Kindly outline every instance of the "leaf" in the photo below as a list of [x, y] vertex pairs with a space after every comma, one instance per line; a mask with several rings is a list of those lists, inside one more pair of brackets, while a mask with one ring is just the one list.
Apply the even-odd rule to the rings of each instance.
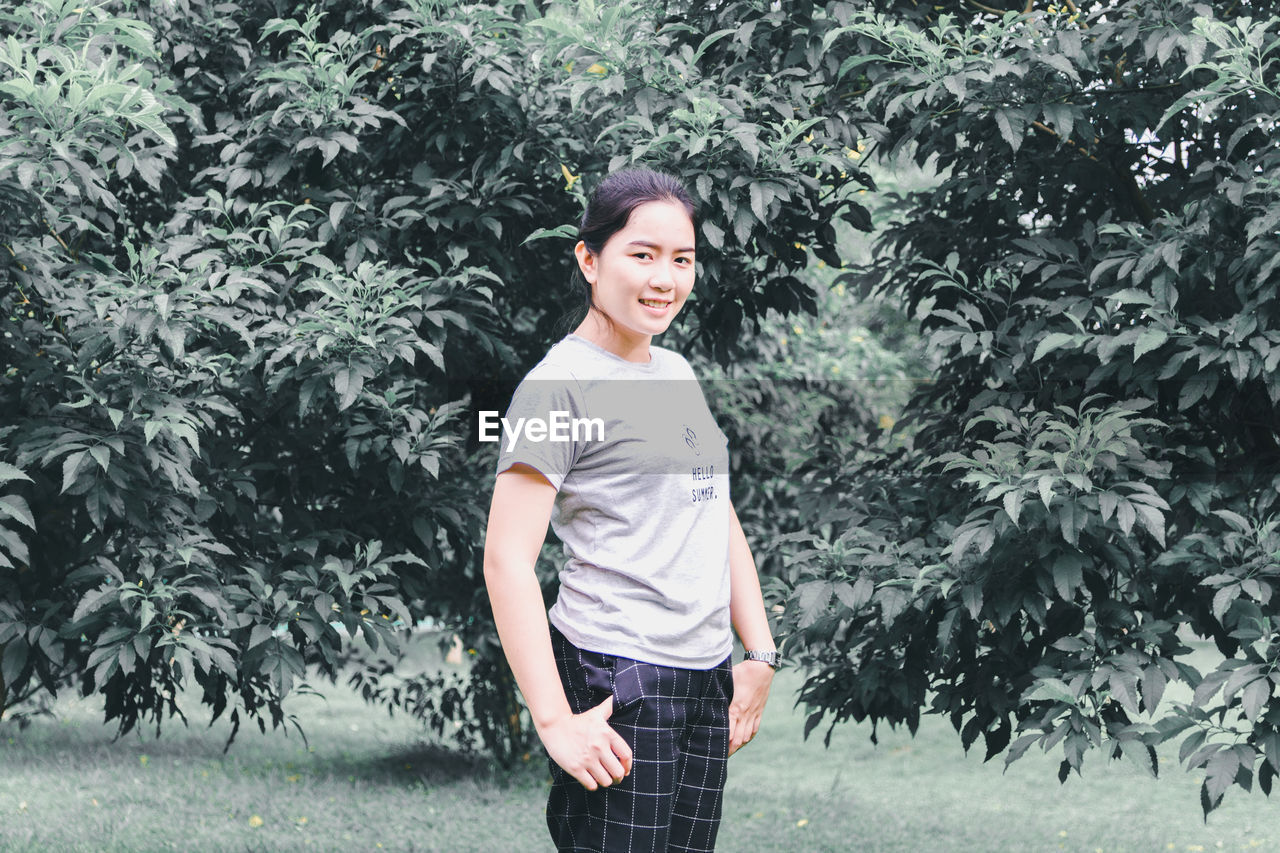
[[1201, 748], [1207, 738], [1209, 732], [1205, 729], [1198, 729], [1187, 736], [1179, 748], [1179, 762], [1186, 763], [1191, 756]]
[[1210, 798], [1207, 779], [1201, 786], [1200, 793], [1200, 798], [1203, 815], [1206, 822], [1209, 815], [1213, 809], [1217, 806], [1219, 801], [1215, 801]]
[[578, 227], [571, 224], [565, 224], [549, 228], [539, 228], [528, 235], [521, 243], [522, 246], [534, 241], [549, 238], [559, 238], [576, 239], [578, 235]]
[[1074, 129], [1075, 111], [1070, 105], [1053, 105], [1045, 107], [1045, 116], [1050, 120], [1062, 143], [1070, 141]]
[[1241, 515], [1230, 510], [1222, 509], [1214, 510], [1211, 514], [1217, 516], [1228, 523], [1228, 525], [1238, 532], [1244, 534], [1249, 534], [1252, 529], [1252, 525]]
[[718, 250], [724, 247], [725, 232], [717, 225], [709, 220], [705, 220], [699, 224], [709, 244], [713, 248]]
[[704, 38], [695, 51], [693, 57], [693, 63], [697, 63], [702, 57], [710, 46], [729, 35], [732, 35], [737, 31], [733, 28], [726, 28], [712, 33]]
[[1125, 710], [1132, 716], [1137, 716], [1139, 712], [1137, 696], [1137, 678], [1131, 673], [1116, 669], [1109, 678], [1109, 685], [1111, 696], [1118, 701]]
[[1046, 510], [1050, 509], [1052, 500], [1054, 496], [1053, 486], [1057, 478], [1051, 474], [1046, 474], [1038, 478], [1037, 487], [1040, 498]]
[[32, 482], [31, 478], [20, 469], [6, 462], [0, 461], [0, 483], [8, 482], [16, 479], [20, 479]]
[[1002, 137], [1016, 155], [1022, 143], [1025, 124], [1020, 114], [1016, 115], [1018, 122], [1016, 126], [1014, 120], [1015, 114], [1008, 110], [1000, 109], [995, 112], [995, 120]]
[[825, 712], [820, 709], [810, 714], [806, 720], [803, 732], [803, 739], [806, 740], [812, 731], [822, 720]]
[[63, 476], [61, 492], [64, 493], [76, 482], [77, 474], [86, 455], [86, 451], [81, 450], [70, 454], [64, 459], [63, 466]]
[[1193, 699], [1194, 704], [1199, 707], [1204, 707], [1208, 705], [1210, 700], [1221, 688], [1229, 676], [1228, 672], [1217, 670], [1206, 676], [1195, 689]]
[[1147, 329], [1140, 335], [1134, 345], [1133, 359], [1135, 363], [1141, 356], [1158, 348], [1168, 340], [1168, 334], [1162, 330], [1156, 329]]
[[[1145, 306], [1151, 306], [1155, 304], [1154, 298], [1148, 293], [1132, 288], [1125, 288], [1107, 295], [1107, 302], [1113, 302], [1117, 305], [1134, 304]], [[1123, 259], [1113, 258], [1095, 267], [1095, 274], [1106, 268], [1108, 264], [1117, 264]]]
[[1242, 707], [1246, 717], [1252, 724], [1257, 722], [1271, 695], [1271, 684], [1270, 679], [1263, 677], [1250, 682], [1244, 689], [1241, 695]]
[[1232, 584], [1221, 588], [1215, 593], [1212, 604], [1212, 612], [1215, 618], [1221, 622], [1230, 608], [1231, 604], [1240, 597], [1242, 587], [1238, 584]]
[[835, 585], [835, 595], [842, 603], [852, 611], [856, 613], [862, 609], [871, 599], [874, 589], [874, 584], [870, 577], [861, 576], [853, 584], [839, 583]]
[[1143, 526], [1163, 548], [1165, 544], [1165, 529], [1164, 515], [1156, 508], [1146, 503], [1134, 501], [1131, 505]]
[[799, 614], [798, 626], [804, 628], [813, 624], [825, 612], [832, 597], [832, 585], [829, 581], [816, 580], [801, 584], [797, 589], [797, 598]]
[[872, 55], [865, 55], [858, 55], [850, 56], [843, 61], [837, 72], [837, 80], [841, 79], [852, 70], [870, 62], [876, 61], [879, 57]]
[[1046, 335], [1038, 344], [1032, 358], [1032, 362], [1038, 361], [1053, 350], [1075, 343], [1081, 339], [1079, 335], [1059, 332]]
[[309, 264], [326, 273], [333, 275], [337, 274], [338, 269], [334, 262], [326, 256], [321, 254], [312, 254], [305, 257], [301, 258], [301, 262]]
[[34, 531], [36, 527], [34, 518], [25, 499], [17, 495], [0, 496], [0, 510], [4, 510], [8, 515]]
[[25, 637], [20, 636], [12, 639], [5, 644], [3, 650], [3, 656], [0, 660], [0, 676], [7, 690], [14, 691], [20, 691], [22, 684], [21, 676], [28, 662], [29, 650], [28, 642]]
[[1079, 84], [1080, 80], [1078, 70], [1072, 62], [1064, 56], [1060, 54], [1050, 53], [1038, 53], [1037, 58], [1042, 62], [1061, 72], [1073, 81]]
[[1049, 677], [1038, 679], [1029, 691], [1021, 697], [1021, 702], [1043, 701], [1048, 700], [1073, 705], [1077, 702], [1074, 691], [1061, 679]]
[[905, 590], [898, 586], [884, 586], [876, 591], [874, 598], [879, 604], [881, 609], [883, 622], [890, 625], [907, 607], [911, 600], [911, 595]]
[[1227, 789], [1234, 783], [1241, 764], [1240, 757], [1233, 749], [1222, 749], [1211, 758], [1205, 768], [1206, 777], [1204, 783], [1209, 802], [1215, 807], [1220, 803]]
[[754, 182], [749, 185], [750, 208], [760, 222], [767, 222], [767, 215], [766, 204], [764, 200], [764, 193], [762, 185], [758, 182]]
[[1129, 535], [1136, 520], [1136, 512], [1133, 505], [1127, 499], [1121, 498], [1117, 501], [1116, 512], [1116, 517], [1122, 531], [1125, 535]]
[[1083, 586], [1083, 574], [1080, 559], [1072, 554], [1063, 554], [1055, 560], [1052, 571], [1055, 589], [1063, 600], [1069, 602], [1074, 599], [1076, 590]]
[[1043, 738], [1043, 734], [1038, 732], [1034, 732], [1020, 737], [1011, 744], [1006, 754], [1005, 763], [1006, 768], [1024, 755], [1031, 745]]
[[1154, 715], [1161, 700], [1167, 684], [1167, 679], [1164, 673], [1157, 664], [1153, 663], [1143, 669], [1141, 685], [1143, 701], [1148, 714]]
[[1007, 720], [1003, 720], [993, 729], [988, 729], [983, 732], [986, 749], [984, 761], [988, 761], [1006, 748], [1010, 740], [1012, 729]]
[[265, 625], [260, 624], [253, 627], [247, 649], [251, 650], [268, 641], [272, 638], [272, 632], [271, 628]]
[[1074, 502], [1068, 500], [1059, 505], [1058, 516], [1061, 532], [1064, 539], [1073, 546], [1077, 546], [1079, 542], [1079, 535], [1083, 520], [1082, 515], [1077, 513], [1077, 508]]
[[1003, 506], [1005, 511], [1008, 515], [1015, 526], [1017, 525], [1024, 497], [1024, 493], [1019, 489], [1015, 489], [1005, 493], [1003, 500]]

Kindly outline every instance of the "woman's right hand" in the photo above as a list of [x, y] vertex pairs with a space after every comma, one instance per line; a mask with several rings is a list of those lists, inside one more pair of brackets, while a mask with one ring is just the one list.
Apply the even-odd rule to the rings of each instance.
[[551, 759], [588, 790], [594, 790], [620, 782], [631, 772], [633, 752], [619, 733], [607, 723], [613, 708], [613, 699], [611, 695], [598, 705], [582, 713], [561, 717], [537, 730]]

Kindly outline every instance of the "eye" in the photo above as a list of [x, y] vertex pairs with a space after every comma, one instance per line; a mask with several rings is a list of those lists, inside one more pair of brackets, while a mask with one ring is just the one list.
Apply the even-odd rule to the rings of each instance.
[[693, 259], [685, 256], [681, 256], [675, 259], [685, 265], [693, 265]]
[[633, 254], [634, 257], [645, 259], [648, 259], [652, 257], [652, 253], [647, 251], [641, 251]]

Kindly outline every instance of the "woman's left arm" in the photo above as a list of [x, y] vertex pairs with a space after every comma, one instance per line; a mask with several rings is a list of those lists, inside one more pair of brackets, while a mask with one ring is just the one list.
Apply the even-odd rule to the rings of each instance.
[[[775, 647], [764, 606], [758, 575], [748, 542], [735, 512], [730, 503], [729, 558], [731, 591], [730, 612], [732, 624], [746, 650], [774, 651]], [[734, 697], [730, 706], [730, 755], [753, 738], [758, 730], [773, 677], [773, 668], [765, 662], [744, 660], [733, 667]]]

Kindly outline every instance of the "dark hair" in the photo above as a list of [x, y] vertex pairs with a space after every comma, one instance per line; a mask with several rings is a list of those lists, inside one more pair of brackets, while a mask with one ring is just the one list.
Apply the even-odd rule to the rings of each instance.
[[[625, 227], [634, 209], [645, 202], [664, 201], [682, 205], [697, 229], [696, 207], [687, 189], [673, 176], [646, 168], [633, 168], [614, 172], [606, 176], [595, 188], [590, 196], [579, 226], [579, 238], [593, 255], [598, 255], [611, 237]], [[593, 305], [591, 286], [575, 265], [571, 281], [572, 288], [582, 296], [582, 302], [562, 318], [561, 325], [564, 332], [570, 332], [585, 319]]]

